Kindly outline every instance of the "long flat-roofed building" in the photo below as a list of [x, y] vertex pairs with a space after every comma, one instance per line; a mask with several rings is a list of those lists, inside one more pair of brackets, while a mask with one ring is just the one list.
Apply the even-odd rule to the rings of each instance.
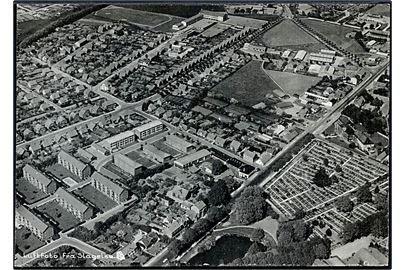
[[143, 146], [143, 152], [149, 156], [150, 156], [161, 163], [163, 163], [170, 160], [169, 159], [173, 156], [165, 152], [150, 144]]
[[125, 189], [112, 181], [98, 172], [95, 172], [91, 177], [92, 183], [91, 181], [92, 186], [113, 200], [118, 203], [121, 203], [127, 201], [129, 196], [128, 190]]
[[163, 130], [163, 124], [162, 122], [158, 120], [155, 120], [150, 122], [135, 128], [133, 130], [136, 136], [137, 134], [138, 138], [142, 139], [149, 136], [154, 134]]
[[62, 188], [59, 188], [55, 193], [56, 197], [56, 201], [64, 208], [78, 218], [80, 221], [87, 220], [91, 218], [93, 214], [93, 209], [77, 198], [73, 195]]
[[87, 179], [90, 175], [91, 173], [91, 169], [89, 165], [82, 162], [76, 158], [66, 152], [62, 150], [62, 151], [59, 152], [58, 157], [58, 164], [60, 164], [68, 170], [72, 172], [74, 174], [83, 179]]
[[38, 217], [28, 209], [22, 205], [16, 208], [15, 217], [15, 224], [17, 228], [23, 226], [28, 229], [41, 240], [46, 241], [50, 240], [54, 234], [54, 228], [50, 225], [45, 222]]
[[114, 155], [113, 160], [114, 164], [121, 169], [126, 172], [132, 175], [133, 176], [142, 172], [144, 167], [142, 165], [128, 157], [120, 153], [118, 153]]
[[187, 152], [191, 150], [194, 146], [194, 145], [179, 137], [174, 135], [169, 135], [165, 137], [167, 138], [166, 139], [165, 143], [168, 145], [173, 147], [174, 148], [183, 152]]
[[102, 145], [111, 152], [121, 149], [119, 148], [123, 148], [132, 143], [135, 142], [135, 135], [133, 131], [126, 131], [106, 139], [102, 142]]
[[44, 192], [48, 194], [53, 194], [56, 190], [56, 182], [51, 180], [39, 171], [30, 165], [26, 165], [23, 169], [23, 175], [25, 179], [26, 179], [33, 185]]
[[176, 166], [184, 169], [189, 167], [195, 164], [203, 161], [210, 157], [211, 155], [210, 151], [206, 150], [208, 149], [203, 149], [191, 154], [190, 154], [175, 161], [174, 160], [174, 165]]

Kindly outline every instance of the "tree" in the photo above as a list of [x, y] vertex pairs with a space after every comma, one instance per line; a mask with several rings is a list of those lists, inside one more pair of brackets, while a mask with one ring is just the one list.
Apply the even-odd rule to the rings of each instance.
[[342, 239], [343, 243], [351, 242], [352, 241], [357, 238], [360, 234], [360, 230], [359, 225], [358, 223], [349, 223], [345, 225], [342, 232]]
[[306, 213], [303, 209], [298, 209], [295, 213], [295, 219], [301, 219], [305, 217]]
[[328, 175], [323, 167], [316, 172], [314, 177], [313, 180], [314, 184], [320, 187], [325, 187], [331, 185], [332, 183], [331, 178], [330, 180], [329, 175]]
[[222, 205], [226, 203], [231, 199], [230, 194], [227, 186], [224, 180], [220, 179], [215, 183], [214, 184], [208, 193], [207, 197], [208, 201], [211, 206], [215, 206]]
[[348, 196], [342, 196], [335, 201], [335, 205], [338, 211], [343, 212], [350, 212], [353, 210], [354, 204], [350, 199]]
[[327, 236], [330, 236], [328, 237], [332, 236], [332, 232], [330, 228], [328, 228], [325, 232]]
[[379, 186], [377, 185], [374, 190], [374, 193], [377, 194], [380, 192]]
[[360, 205], [360, 203], [372, 202], [372, 194], [370, 190], [370, 183], [366, 182], [368, 183], [366, 183], [358, 189], [356, 193], [357, 201]]
[[264, 231], [264, 230], [260, 228], [258, 229], [257, 229], [253, 232], [251, 236], [254, 241], [260, 241], [265, 236]]
[[214, 161], [213, 159], [212, 166], [212, 172], [214, 175], [218, 175], [222, 173], [226, 168], [226, 166], [219, 160], [215, 159]]
[[228, 214], [226, 210], [224, 208], [215, 206], [213, 207], [211, 207], [208, 209], [206, 218], [212, 223], [216, 223], [224, 218]]
[[237, 200], [235, 206], [235, 216], [242, 224], [246, 225], [258, 221], [262, 219], [266, 216], [267, 212], [268, 205], [265, 200], [265, 196], [263, 191], [260, 187], [256, 186], [250, 186], [245, 189]]
[[180, 240], [176, 239], [170, 243], [168, 247], [168, 252], [170, 257], [177, 257], [175, 256], [179, 255], [183, 248], [183, 244]]

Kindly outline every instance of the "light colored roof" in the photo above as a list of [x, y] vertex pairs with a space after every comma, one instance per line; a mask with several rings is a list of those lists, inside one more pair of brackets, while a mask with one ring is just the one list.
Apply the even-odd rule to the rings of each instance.
[[109, 144], [116, 142], [129, 137], [134, 136], [134, 132], [132, 131], [126, 131], [121, 133], [120, 133], [111, 137], [105, 139], [104, 141]]
[[36, 228], [42, 232], [43, 232], [48, 229], [49, 225], [47, 224], [42, 220], [25, 207], [22, 205], [16, 209], [16, 211], [17, 213], [24, 217]]
[[162, 125], [162, 122], [158, 120], [155, 120], [150, 122], [135, 128], [133, 129], [136, 130], [139, 132], [141, 132], [157, 126]]
[[167, 137], [166, 135], [166, 140], [185, 148], [187, 148], [191, 146], [193, 146], [193, 144], [188, 142], [185, 140], [174, 135], [168, 135]]
[[135, 169], [143, 166], [143, 165], [122, 154], [120, 153], [118, 153], [114, 155], [114, 160], [118, 159], [122, 162], [123, 162], [128, 165]]
[[62, 188], [60, 188], [54, 193], [58, 196], [62, 198], [68, 202], [70, 204], [77, 210], [80, 212], [85, 212], [89, 207], [80, 200], [64, 189]]
[[107, 186], [116, 193], [119, 194], [120, 194], [125, 191], [124, 188], [123, 188], [98, 172], [94, 172], [91, 178], [101, 183], [106, 186]]
[[146, 145], [142, 148], [145, 150], [147, 150], [151, 152], [156, 155], [161, 157], [164, 158], [171, 156], [171, 155], [167, 153], [162, 151], [156, 147], [152, 145]]
[[62, 159], [67, 161], [75, 167], [80, 170], [81, 170], [85, 169], [87, 165], [80, 161], [76, 158], [69, 154], [63, 150], [62, 149], [59, 153], [59, 157]]
[[52, 181], [43, 174], [30, 165], [28, 163], [25, 167], [24, 165], [23, 171], [24, 171], [33, 177], [46, 186], [50, 184]]
[[191, 154], [181, 158], [174, 162], [182, 165], [187, 164], [194, 161], [199, 159], [210, 155], [211, 154], [207, 149], [203, 149]]

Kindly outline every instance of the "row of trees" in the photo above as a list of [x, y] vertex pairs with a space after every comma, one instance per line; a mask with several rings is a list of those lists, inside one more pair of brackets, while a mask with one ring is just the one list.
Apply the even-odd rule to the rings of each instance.
[[293, 146], [277, 159], [266, 169], [254, 179], [251, 183], [251, 185], [256, 185], [260, 183], [266, 178], [270, 175], [270, 173], [279, 171], [284, 165], [292, 159], [294, 155], [295, 155], [305, 146], [315, 138], [313, 134], [309, 133], [308, 133], [301, 139], [296, 142]]
[[107, 5], [92, 5], [90, 6], [86, 6], [59, 18], [43, 28], [42, 28], [31, 35], [22, 40], [19, 44], [19, 48], [24, 48], [43, 37], [47, 36], [51, 33], [57, 28], [72, 23], [77, 20], [93, 12], [105, 7]]
[[184, 231], [182, 238], [182, 240], [176, 239], [170, 243], [168, 247], [169, 257], [175, 257], [185, 251], [196, 241], [203, 236], [217, 224], [217, 223], [228, 215], [228, 213], [225, 207], [217, 207], [215, 206], [210, 208], [209, 209], [206, 217], [200, 219], [196, 222], [189, 228]]

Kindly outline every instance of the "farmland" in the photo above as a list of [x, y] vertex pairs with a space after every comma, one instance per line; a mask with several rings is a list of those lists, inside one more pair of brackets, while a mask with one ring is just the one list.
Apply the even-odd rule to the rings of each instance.
[[266, 75], [262, 69], [260, 61], [251, 61], [229, 77], [214, 87], [211, 91], [220, 93], [230, 98], [233, 98], [244, 104], [244, 105], [251, 106], [263, 101], [266, 94], [270, 93], [274, 90], [278, 88], [277, 84]]
[[[269, 30], [264, 34], [262, 38], [262, 42], [267, 46], [272, 47], [281, 47], [294, 49], [298, 46], [302, 49], [310, 49], [314, 46], [313, 50], [318, 49], [323, 47], [317, 40], [302, 30], [293, 22], [289, 20], [285, 20], [279, 24]], [[301, 46], [304, 45], [304, 47]]]
[[153, 27], [165, 22], [172, 20], [170, 17], [162, 14], [158, 14], [147, 12], [127, 8], [112, 6], [103, 9], [96, 12], [95, 15], [101, 17], [118, 21], [122, 20], [132, 24], [139, 24], [145, 26]]
[[308, 19], [302, 19], [303, 22], [308, 26], [314, 29], [333, 42], [337, 44], [337, 46], [341, 47], [353, 53], [363, 53], [365, 52], [362, 46], [355, 40], [345, 36], [349, 33], [354, 31], [352, 28], [321, 21], [314, 20]]
[[286, 93], [290, 95], [296, 94], [299, 95], [303, 94], [309, 88], [319, 82], [322, 79], [318, 77], [307, 76], [299, 74], [293, 73], [276, 71], [272, 70], [264, 70], [282, 89]]

